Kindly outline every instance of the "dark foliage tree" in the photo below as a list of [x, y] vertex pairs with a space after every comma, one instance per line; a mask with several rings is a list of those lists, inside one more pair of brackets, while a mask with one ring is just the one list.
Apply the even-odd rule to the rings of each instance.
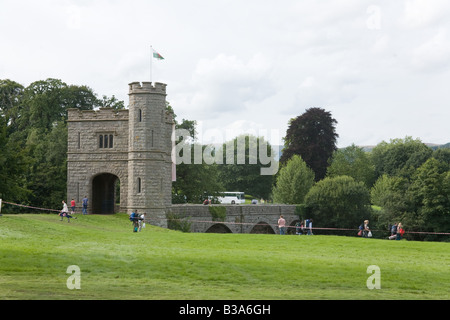
[[299, 155], [314, 172], [316, 181], [323, 179], [325, 177], [329, 161], [335, 150], [337, 149], [336, 144], [338, 136], [335, 130], [336, 120], [332, 118], [331, 113], [321, 108], [310, 108], [303, 114], [294, 119], [291, 119], [289, 125], [286, 135], [284, 139], [285, 143], [280, 161], [282, 165], [286, 164], [289, 159], [295, 154]]
[[36, 81], [25, 87], [11, 80], [0, 80], [0, 180], [5, 187], [0, 187], [0, 194], [5, 200], [49, 208], [58, 208], [66, 195], [67, 125], [67, 108], [77, 108], [81, 110], [92, 110], [98, 107], [107, 106], [119, 109], [124, 108], [123, 102], [116, 99], [103, 96], [103, 101], [99, 100], [95, 92], [87, 86], [69, 85], [58, 79], [50, 79]]

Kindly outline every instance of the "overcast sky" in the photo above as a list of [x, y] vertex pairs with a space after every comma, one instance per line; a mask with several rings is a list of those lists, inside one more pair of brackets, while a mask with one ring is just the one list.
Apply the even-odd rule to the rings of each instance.
[[[207, 143], [228, 140], [240, 132], [248, 131], [265, 136], [273, 144], [280, 142], [285, 135], [289, 119], [300, 115], [313, 106], [324, 108], [337, 120], [338, 146], [361, 145], [374, 145], [382, 141], [409, 136], [420, 139], [424, 142], [440, 144], [450, 142], [450, 0], [388, 0], [384, 1], [344, 0], [315, 1], [287, 0], [166, 0], [162, 1], [128, 0], [64, 0], [52, 1], [0, 0], [0, 79], [10, 79], [27, 86], [34, 81], [57, 77], [68, 84], [88, 85], [99, 95], [115, 96], [128, 104], [128, 83], [136, 81], [154, 81], [167, 83], [167, 98], [179, 119], [197, 120], [199, 132]], [[166, 59], [160, 61], [151, 59], [151, 46]]]

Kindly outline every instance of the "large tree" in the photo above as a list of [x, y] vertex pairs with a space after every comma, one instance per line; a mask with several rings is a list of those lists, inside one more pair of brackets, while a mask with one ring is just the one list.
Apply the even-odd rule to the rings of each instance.
[[321, 108], [310, 108], [304, 113], [296, 118], [290, 120], [289, 125], [284, 142], [284, 147], [280, 161], [282, 165], [286, 164], [289, 159], [295, 154], [300, 155], [306, 163], [315, 173], [315, 178], [317, 182], [325, 177], [329, 160], [336, 149], [336, 144], [338, 136], [335, 130], [336, 120], [332, 117], [331, 113]]
[[416, 227], [420, 230], [424, 230], [436, 232], [448, 232], [450, 225], [450, 168], [447, 164], [434, 158], [430, 158], [417, 169], [412, 180], [412, 184], [410, 188], [411, 198], [414, 200], [417, 214], [417, 218], [407, 224], [413, 228]]
[[404, 139], [393, 139], [388, 143], [384, 141], [378, 144], [372, 151], [372, 158], [375, 168], [375, 173], [377, 177], [386, 174], [393, 176], [402, 176], [408, 178], [410, 178], [417, 168], [427, 161], [432, 155], [433, 151], [418, 139], [414, 139], [411, 137], [407, 137]]
[[313, 218], [316, 226], [321, 227], [350, 228], [355, 228], [360, 225], [363, 220], [370, 219], [371, 214], [370, 199], [370, 194], [363, 182], [358, 182], [348, 176], [339, 176], [331, 178], [328, 177], [316, 183], [310, 190], [305, 198], [305, 213], [308, 218]]
[[306, 195], [314, 183], [314, 173], [298, 155], [294, 155], [280, 171], [277, 177], [276, 185], [273, 190], [273, 199], [275, 203], [296, 204], [302, 204]]
[[50, 79], [32, 82], [27, 88], [11, 80], [0, 80], [0, 181], [5, 185], [0, 190], [0, 195], [4, 200], [15, 201], [36, 206], [53, 207], [60, 206], [61, 200], [65, 198], [66, 188], [67, 128], [67, 108], [77, 108], [83, 110], [92, 110], [97, 107], [106, 106], [118, 109], [124, 108], [124, 103], [116, 99], [103, 96], [103, 101], [99, 100], [95, 92], [87, 86], [69, 85], [58, 79]]
[[275, 154], [270, 145], [263, 137], [258, 137], [250, 135], [241, 135], [230, 141], [223, 144], [223, 148], [218, 150], [223, 156], [222, 164], [219, 167], [219, 178], [223, 183], [226, 190], [222, 191], [241, 191], [258, 198], [268, 199], [272, 190], [272, 186], [274, 179], [273, 175], [263, 174], [263, 168], [278, 167], [274, 156]]
[[330, 161], [330, 166], [328, 167], [327, 176], [332, 177], [343, 175], [351, 176], [357, 181], [361, 181], [365, 183], [366, 187], [371, 188], [375, 180], [375, 171], [374, 166], [368, 153], [363, 150], [363, 149], [352, 144], [351, 146], [335, 151]]

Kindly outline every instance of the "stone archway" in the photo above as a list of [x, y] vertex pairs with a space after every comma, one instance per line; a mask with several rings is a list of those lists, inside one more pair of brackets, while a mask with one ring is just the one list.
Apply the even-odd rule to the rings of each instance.
[[117, 185], [120, 180], [116, 175], [108, 173], [102, 173], [93, 177], [92, 184], [92, 210], [94, 214], [114, 214], [116, 210], [115, 211], [116, 196], [117, 198], [116, 190]]
[[232, 233], [232, 232], [226, 225], [219, 223], [213, 225], [206, 230], [206, 233]]
[[254, 226], [250, 232], [250, 233], [255, 234], [275, 234], [275, 232], [271, 226], [268, 223], [264, 222], [259, 222]]

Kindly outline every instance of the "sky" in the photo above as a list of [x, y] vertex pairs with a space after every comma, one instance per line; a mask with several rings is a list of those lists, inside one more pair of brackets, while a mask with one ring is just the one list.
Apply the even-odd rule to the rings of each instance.
[[[0, 0], [0, 79], [11, 79], [25, 86], [35, 81], [56, 78], [68, 84], [89, 86], [99, 97], [112, 95], [128, 104], [128, 84], [137, 80], [167, 83], [167, 98], [178, 119], [196, 120], [199, 140], [204, 143], [227, 141], [242, 133], [249, 133], [264, 137], [272, 144], [282, 144], [290, 120], [302, 114], [309, 108], [318, 107], [330, 112], [337, 123], [338, 147], [375, 145], [383, 141], [410, 136], [423, 142], [441, 144], [450, 142], [450, 1], [444, 0], [328, 0], [244, 0], [167, 0], [161, 1], [145, 0], [39, 0]], [[152, 48], [163, 56], [164, 60], [152, 59]]]

